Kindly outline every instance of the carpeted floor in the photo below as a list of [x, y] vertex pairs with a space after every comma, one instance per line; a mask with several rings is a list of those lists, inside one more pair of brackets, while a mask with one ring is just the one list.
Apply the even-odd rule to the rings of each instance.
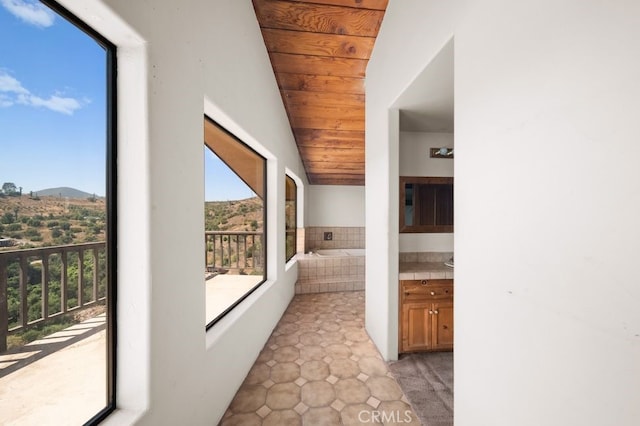
[[402, 354], [397, 362], [389, 362], [389, 368], [396, 378], [423, 426], [453, 426], [453, 352], [432, 352], [430, 353], [422, 353]]

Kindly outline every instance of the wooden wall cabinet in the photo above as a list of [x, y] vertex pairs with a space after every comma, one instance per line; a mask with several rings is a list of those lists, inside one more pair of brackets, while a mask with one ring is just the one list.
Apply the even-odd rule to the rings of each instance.
[[431, 279], [429, 280], [400, 280], [400, 323], [399, 344], [400, 352], [433, 351], [447, 351], [453, 349], [453, 279]]

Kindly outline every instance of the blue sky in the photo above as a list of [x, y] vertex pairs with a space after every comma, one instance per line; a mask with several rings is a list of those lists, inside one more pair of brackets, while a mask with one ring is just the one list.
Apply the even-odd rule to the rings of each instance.
[[66, 186], [101, 195], [105, 194], [105, 105], [106, 55], [104, 50], [88, 36], [38, 2], [19, 0], [0, 0], [0, 183], [11, 182], [23, 187], [23, 191], [34, 191], [51, 187]]
[[[106, 52], [94, 40], [36, 0], [0, 0], [0, 183], [13, 182], [26, 192], [55, 187], [68, 186], [99, 195], [105, 195], [106, 89]], [[253, 192], [213, 154], [205, 150], [205, 200], [234, 200], [254, 196]]]
[[223, 201], [244, 199], [256, 196], [254, 192], [210, 150], [204, 146], [205, 164], [205, 201]]

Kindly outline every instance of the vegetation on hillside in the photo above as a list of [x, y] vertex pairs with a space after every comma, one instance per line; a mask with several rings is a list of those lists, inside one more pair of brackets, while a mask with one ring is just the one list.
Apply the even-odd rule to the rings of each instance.
[[[71, 244], [85, 242], [103, 241], [105, 239], [106, 211], [105, 200], [100, 198], [78, 199], [49, 196], [43, 197], [12, 192], [7, 192], [3, 185], [2, 197], [0, 197], [0, 237], [14, 240], [13, 244], [22, 248]], [[14, 249], [17, 247], [0, 247], [0, 250]]]
[[205, 202], [205, 231], [255, 231], [260, 232], [263, 228], [263, 202], [259, 197], [247, 198], [249, 199], [230, 201], [221, 201]]

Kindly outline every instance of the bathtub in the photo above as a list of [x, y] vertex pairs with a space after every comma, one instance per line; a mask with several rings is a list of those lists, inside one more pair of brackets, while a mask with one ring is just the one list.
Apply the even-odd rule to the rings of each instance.
[[359, 291], [364, 290], [365, 283], [364, 279], [365, 273], [365, 249], [360, 248], [356, 249], [320, 249], [314, 250], [310, 253], [298, 257], [298, 280], [295, 286], [295, 293], [310, 293], [344, 291]]
[[319, 249], [313, 252], [316, 256], [321, 257], [335, 257], [356, 256], [365, 256], [365, 249], [360, 248], [352, 249]]

